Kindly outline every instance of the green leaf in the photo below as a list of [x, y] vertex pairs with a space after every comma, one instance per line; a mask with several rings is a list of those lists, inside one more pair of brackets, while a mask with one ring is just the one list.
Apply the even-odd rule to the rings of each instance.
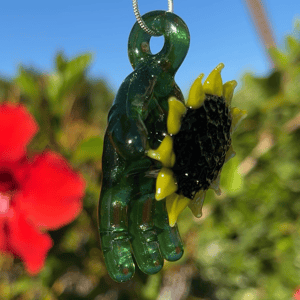
[[152, 300], [157, 299], [157, 295], [158, 296], [161, 284], [161, 274], [159, 273], [151, 276], [148, 276], [148, 279], [146, 285], [141, 289], [141, 293], [144, 298], [148, 300]]
[[299, 52], [300, 48], [300, 44], [299, 40], [298, 40], [294, 37], [290, 35], [288, 37], [287, 35], [286, 42], [289, 49], [292, 53], [297, 52]]
[[40, 98], [41, 94], [40, 86], [39, 86], [37, 78], [32, 74], [31, 73], [26, 71], [23, 67], [19, 67], [19, 75], [16, 79], [17, 84], [18, 84], [21, 90], [31, 101], [31, 102], [35, 102]]
[[27, 277], [22, 277], [24, 278], [19, 278], [19, 280], [15, 282], [11, 285], [11, 292], [12, 296], [17, 296], [24, 293], [30, 289], [31, 286], [32, 288], [32, 281]]
[[[86, 81], [85, 77], [85, 73], [92, 59], [92, 55], [90, 53], [86, 53], [79, 56], [68, 62], [66, 60], [62, 54], [58, 54], [56, 58], [56, 65], [58, 72], [53, 73], [48, 77], [46, 90], [48, 97], [50, 101], [50, 105], [52, 113], [59, 116], [63, 116], [65, 114], [68, 107], [72, 107], [74, 99], [74, 95], [80, 96], [80, 89]], [[72, 94], [73, 97], [66, 97]]]
[[239, 166], [240, 162], [238, 158], [234, 156], [234, 158], [225, 163], [221, 174], [221, 189], [223, 188], [225, 189], [227, 194], [233, 196], [239, 194], [241, 190], [242, 191], [244, 183], [244, 178], [242, 174], [240, 173]]
[[254, 77], [253, 79], [257, 85], [258, 85], [264, 90], [265, 96], [264, 98], [267, 98], [272, 97], [279, 93], [280, 90], [281, 76], [282, 78], [281, 73], [280, 71], [273, 71], [270, 75], [270, 76], [265, 78], [263, 77]]
[[269, 51], [269, 53], [276, 66], [280, 69], [283, 70], [288, 66], [289, 61], [289, 57], [278, 49], [276, 48], [270, 48]]
[[89, 161], [93, 161], [101, 159], [103, 147], [103, 139], [100, 137], [93, 137], [85, 140], [81, 142], [81, 143], [77, 148], [74, 154], [73, 159], [76, 163], [81, 163]]
[[59, 72], [63, 72], [65, 69], [67, 65], [67, 60], [63, 52], [59, 52], [56, 56], [55, 60], [56, 68]]
[[54, 73], [54, 74], [49, 75], [47, 79], [47, 84], [46, 91], [51, 104], [52, 103], [58, 102], [58, 97], [63, 81], [62, 77], [58, 74]]
[[67, 82], [74, 79], [74, 77], [75, 77], [84, 72], [90, 64], [92, 60], [92, 54], [88, 53], [78, 56], [69, 62], [68, 62], [66, 67], [64, 77]]

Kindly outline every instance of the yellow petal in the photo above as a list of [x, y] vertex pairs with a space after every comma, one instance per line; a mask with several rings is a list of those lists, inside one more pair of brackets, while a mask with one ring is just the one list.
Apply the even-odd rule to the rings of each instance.
[[172, 170], [164, 167], [160, 170], [156, 182], [156, 190], [155, 199], [157, 200], [161, 200], [177, 191], [178, 188], [177, 183], [174, 177]]
[[189, 204], [189, 208], [190, 208], [192, 212], [195, 217], [200, 218], [202, 215], [202, 210], [204, 199], [205, 199], [206, 191], [200, 190], [195, 196], [193, 200], [191, 200]]
[[221, 97], [223, 94], [223, 87], [221, 75], [221, 71], [224, 67], [224, 63], [220, 63], [208, 76], [206, 80], [203, 85], [204, 90], [205, 94], [209, 94], [214, 95]]
[[236, 154], [236, 153], [233, 149], [232, 144], [226, 154], [224, 163], [225, 163], [235, 156]]
[[246, 110], [242, 110], [238, 108], [235, 107], [231, 109], [232, 119], [232, 131], [235, 131], [242, 120], [247, 117], [247, 112]]
[[202, 79], [204, 76], [203, 72], [194, 82], [190, 90], [187, 102], [186, 101], [186, 106], [192, 108], [192, 109], [196, 109], [200, 107], [203, 103], [205, 99], [205, 95], [202, 83]]
[[166, 200], [166, 206], [169, 218], [169, 225], [172, 227], [174, 227], [177, 221], [177, 219], [180, 213], [187, 207], [191, 200], [190, 199], [178, 194], [174, 193], [173, 194], [167, 197]]
[[169, 109], [167, 121], [167, 125], [168, 133], [171, 134], [176, 134], [179, 132], [181, 124], [181, 120], [182, 116], [186, 113], [186, 109], [185, 105], [174, 97], [170, 97], [168, 101], [169, 107]]
[[237, 82], [234, 80], [226, 82], [223, 86], [223, 95], [225, 98], [227, 104], [230, 106], [233, 95], [234, 90], [237, 85]]
[[214, 191], [217, 195], [221, 195], [221, 190], [219, 186], [220, 184], [220, 172], [218, 176], [216, 179], [216, 180], [211, 183], [210, 188], [214, 190]]
[[163, 165], [165, 167], [172, 167], [175, 163], [175, 154], [173, 150], [173, 141], [172, 137], [168, 136], [165, 136], [165, 137], [158, 148], [154, 150], [152, 149], [151, 149], [147, 151], [147, 156], [148, 156], [153, 159], [160, 161]]

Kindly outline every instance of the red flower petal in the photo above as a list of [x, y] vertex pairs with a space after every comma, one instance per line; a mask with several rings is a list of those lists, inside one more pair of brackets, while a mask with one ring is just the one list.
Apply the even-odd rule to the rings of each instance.
[[21, 213], [14, 209], [10, 217], [7, 218], [7, 245], [8, 243], [7, 251], [12, 253], [15, 255], [20, 257], [24, 262], [27, 272], [33, 275], [38, 273], [41, 269], [43, 267], [46, 256], [53, 243], [49, 235], [39, 232]]
[[31, 221], [37, 226], [49, 229], [56, 229], [69, 223], [75, 219], [82, 209], [82, 199], [84, 195], [85, 186], [85, 182], [79, 174], [72, 170], [70, 166], [64, 158], [58, 154], [51, 152], [47, 152], [43, 154], [36, 156], [35, 160], [30, 168], [30, 173], [27, 181], [22, 190], [22, 198], [18, 198], [18, 205], [22, 211], [26, 212]]
[[6, 251], [7, 245], [6, 237], [4, 228], [5, 224], [5, 222], [6, 218], [0, 215], [0, 250], [5, 251]]
[[33, 118], [28, 112], [25, 107], [21, 105], [17, 105], [9, 103], [5, 103], [0, 105], [0, 129], [1, 127], [0, 136], [0, 161], [15, 161], [25, 155], [25, 151], [26, 147], [30, 140], [31, 140], [38, 130], [38, 126]]

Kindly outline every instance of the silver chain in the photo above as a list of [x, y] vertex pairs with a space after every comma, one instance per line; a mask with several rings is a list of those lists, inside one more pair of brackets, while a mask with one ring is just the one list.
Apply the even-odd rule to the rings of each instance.
[[[138, 7], [138, 0], [132, 0], [133, 4], [133, 7], [134, 13], [138, 23], [143, 30], [150, 35], [154, 36], [158, 36], [158, 34], [153, 31], [154, 30], [149, 29], [147, 25], [145, 23], [140, 14]], [[173, 12], [173, 0], [168, 0], [168, 12]]]

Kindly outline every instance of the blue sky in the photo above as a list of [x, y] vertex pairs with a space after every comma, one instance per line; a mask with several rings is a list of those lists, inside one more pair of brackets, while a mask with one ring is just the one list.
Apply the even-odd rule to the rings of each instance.
[[[32, 66], [43, 72], [49, 72], [53, 70], [55, 53], [59, 50], [64, 50], [68, 57], [72, 57], [81, 53], [89, 51], [95, 55], [89, 75], [105, 78], [115, 92], [125, 78], [132, 70], [127, 55], [127, 44], [129, 33], [135, 21], [131, 0], [80, 0], [61, 0], [43, 1], [29, 0], [25, 1], [15, 0], [7, 1], [3, 0], [1, 4], [0, 19], [0, 43], [1, 47], [0, 66], [0, 76], [6, 78], [16, 77], [19, 65]], [[271, 69], [264, 49], [256, 32], [245, 4], [244, 0], [174, 0], [174, 12], [184, 20], [189, 28], [191, 36], [190, 50], [183, 64], [176, 75], [176, 81], [184, 93], [188, 91], [190, 84], [202, 72], [207, 75], [220, 61], [225, 64], [222, 74], [224, 81], [235, 79], [239, 80], [244, 71], [251, 71], [259, 75], [265, 74]], [[299, 0], [263, 0], [274, 31], [274, 35], [278, 45], [282, 47], [285, 35], [291, 33], [296, 17], [300, 18], [300, 7]], [[139, 7], [142, 14], [152, 10], [161, 9], [167, 9], [167, 0], [139, 0]], [[151, 38], [151, 46], [158, 51], [163, 42], [161, 38]]]

